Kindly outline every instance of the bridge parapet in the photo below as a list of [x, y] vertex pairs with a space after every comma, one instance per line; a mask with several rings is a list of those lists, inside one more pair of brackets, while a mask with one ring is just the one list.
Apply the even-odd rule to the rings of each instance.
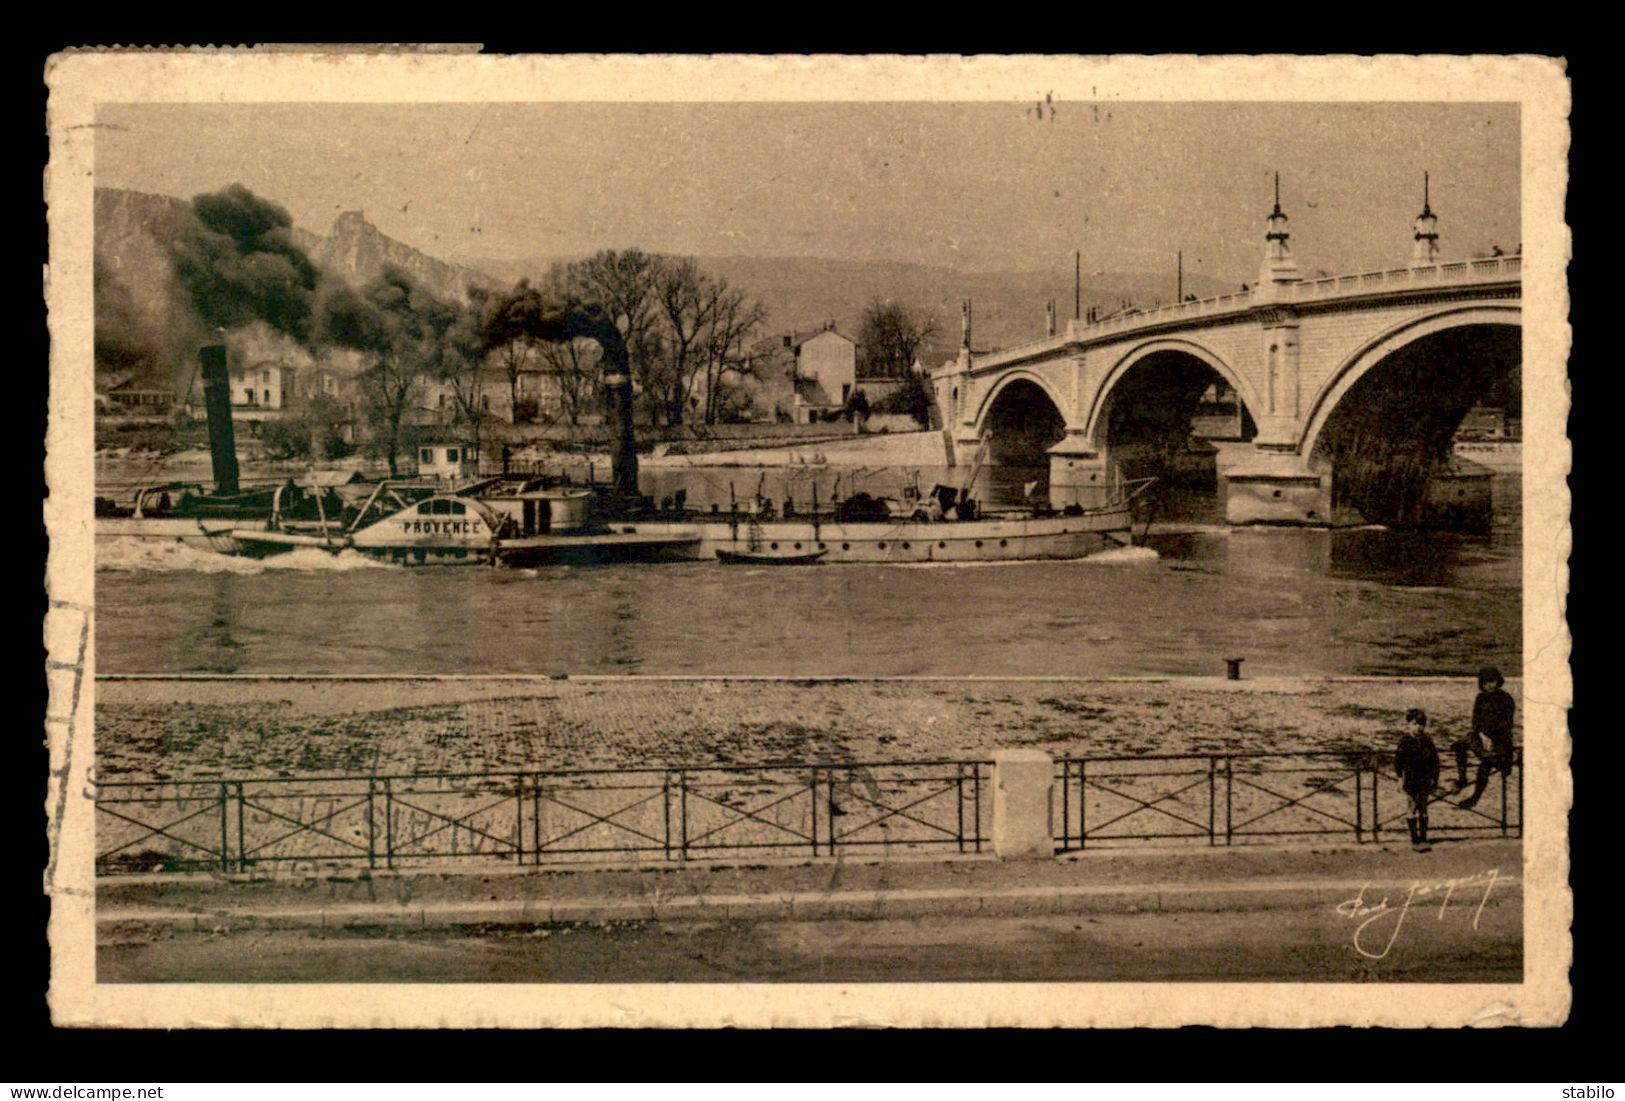
[[1342, 296], [1381, 293], [1413, 287], [1464, 286], [1502, 282], [1521, 277], [1521, 255], [1446, 262], [1430, 265], [1388, 269], [1383, 271], [1302, 281], [1282, 287], [1277, 297], [1283, 301], [1309, 301]]
[[1030, 341], [974, 357], [969, 374], [978, 375], [1032, 359], [1045, 358], [1071, 346], [1104, 343], [1130, 332], [1180, 323], [1212, 320], [1228, 315], [1245, 313], [1259, 306], [1315, 302], [1401, 292], [1412, 289], [1432, 290], [1516, 281], [1521, 278], [1521, 255], [1457, 261], [1300, 281], [1273, 287], [1267, 304], [1252, 290], [1133, 311], [1092, 322], [1070, 319], [1065, 335]]

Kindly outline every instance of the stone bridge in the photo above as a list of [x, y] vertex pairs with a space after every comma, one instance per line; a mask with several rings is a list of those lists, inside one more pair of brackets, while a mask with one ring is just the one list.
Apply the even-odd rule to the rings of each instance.
[[[1314, 524], [1413, 521], [1425, 497], [1435, 492], [1443, 458], [1466, 411], [1521, 364], [1521, 256], [1439, 262], [1427, 206], [1417, 224], [1415, 253], [1409, 266], [1362, 274], [1302, 280], [1288, 251], [1284, 217], [1276, 205], [1259, 284], [1239, 293], [1068, 323], [1063, 334], [991, 353], [970, 352], [968, 303], [965, 348], [931, 377], [954, 462], [967, 464], [986, 445], [989, 463], [1036, 466], [1048, 461], [1050, 500], [1057, 506], [1099, 503], [1117, 478], [1162, 473], [1190, 447], [1192, 414], [1209, 386], [1223, 382], [1242, 407], [1236, 436], [1220, 469], [1229, 521]], [[1482, 493], [1487, 513], [1487, 478], [1477, 490], [1451, 489], [1450, 494]]]

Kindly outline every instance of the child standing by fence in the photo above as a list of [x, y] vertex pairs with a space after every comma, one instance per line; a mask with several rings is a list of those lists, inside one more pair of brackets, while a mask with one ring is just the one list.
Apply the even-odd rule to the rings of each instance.
[[1438, 783], [1440, 772], [1440, 758], [1437, 748], [1426, 730], [1427, 716], [1423, 710], [1412, 708], [1405, 713], [1407, 730], [1401, 737], [1395, 754], [1394, 767], [1408, 802], [1407, 823], [1413, 848], [1419, 851], [1429, 851], [1427, 840], [1428, 804]]

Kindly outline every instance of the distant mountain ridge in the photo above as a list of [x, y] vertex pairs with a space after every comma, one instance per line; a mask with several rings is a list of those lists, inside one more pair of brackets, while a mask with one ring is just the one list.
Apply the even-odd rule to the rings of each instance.
[[[1005, 347], [1045, 336], [1045, 302], [1054, 299], [1058, 330], [1072, 314], [1074, 298], [1070, 255], [1063, 255], [1054, 271], [978, 272], [900, 261], [860, 261], [797, 257], [698, 257], [699, 264], [760, 300], [769, 312], [764, 337], [830, 324], [855, 339], [865, 307], [876, 298], [889, 299], [928, 312], [938, 329], [921, 357], [931, 367], [954, 355], [961, 342], [961, 301], [972, 302], [972, 345], [979, 350]], [[190, 202], [181, 198], [123, 189], [95, 189], [95, 235], [97, 360], [100, 367], [158, 375], [186, 369], [201, 334], [172, 268], [171, 243], [185, 232], [192, 219]], [[400, 266], [441, 297], [465, 299], [469, 287], [506, 288], [524, 277], [539, 278], [561, 257], [514, 260], [435, 256], [382, 233], [359, 211], [344, 211], [325, 235], [294, 225], [291, 236], [320, 267], [358, 286], [378, 277], [387, 265]], [[1112, 312], [1125, 301], [1144, 307], [1176, 298], [1175, 273], [1116, 272], [1084, 277], [1081, 308]], [[1186, 275], [1184, 292], [1204, 297], [1237, 289], [1210, 277]]]
[[484, 272], [440, 259], [384, 234], [369, 222], [362, 211], [345, 211], [338, 215], [329, 234], [324, 237], [295, 228], [295, 238], [318, 265], [356, 285], [362, 285], [380, 276], [387, 264], [402, 268], [441, 297], [466, 300], [469, 286], [496, 287], [500, 281]]
[[[102, 368], [129, 369], [152, 378], [190, 369], [186, 363], [200, 338], [199, 327], [174, 272], [171, 248], [194, 222], [190, 202], [176, 197], [116, 188], [96, 188], [94, 198], [97, 360]], [[359, 210], [339, 213], [328, 235], [318, 234], [297, 225], [291, 228], [292, 239], [320, 268], [358, 287], [380, 276], [387, 264], [401, 267], [440, 297], [465, 300], [469, 286], [495, 287], [500, 282], [487, 273], [439, 259], [378, 231]]]

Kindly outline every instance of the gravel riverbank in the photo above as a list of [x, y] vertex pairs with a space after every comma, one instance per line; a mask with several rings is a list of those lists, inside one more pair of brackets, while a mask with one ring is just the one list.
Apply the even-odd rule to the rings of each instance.
[[[999, 748], [1034, 747], [1058, 756], [1391, 747], [1406, 708], [1427, 709], [1440, 750], [1467, 729], [1476, 687], [1469, 680], [1183, 679], [1124, 682], [1067, 680], [932, 680], [504, 679], [472, 680], [107, 679], [96, 682], [97, 775], [106, 780], [359, 773], [741, 765], [793, 762], [970, 759]], [[1521, 683], [1507, 685], [1521, 705]]]

